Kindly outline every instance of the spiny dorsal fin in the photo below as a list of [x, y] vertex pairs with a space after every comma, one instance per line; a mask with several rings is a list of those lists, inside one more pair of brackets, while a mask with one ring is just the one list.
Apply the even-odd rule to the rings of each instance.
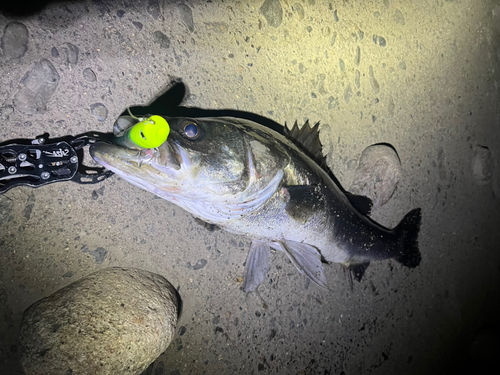
[[320, 123], [318, 121], [312, 128], [310, 125], [308, 119], [300, 129], [297, 122], [296, 122], [290, 130], [285, 123], [284, 131], [284, 135], [293, 142], [304, 152], [316, 162], [320, 166], [325, 169], [327, 168], [326, 159], [323, 155], [322, 150], [322, 145], [319, 138], [319, 127]]

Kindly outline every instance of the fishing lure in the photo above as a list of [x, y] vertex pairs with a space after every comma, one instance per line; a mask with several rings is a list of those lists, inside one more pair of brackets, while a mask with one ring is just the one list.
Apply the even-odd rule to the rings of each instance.
[[114, 142], [117, 145], [133, 149], [147, 149], [159, 147], [161, 145], [166, 141], [170, 132], [170, 128], [168, 123], [162, 116], [154, 115], [148, 118], [138, 118], [132, 115], [132, 113], [128, 110], [131, 117], [139, 122], [125, 130], [123, 133], [115, 137]]

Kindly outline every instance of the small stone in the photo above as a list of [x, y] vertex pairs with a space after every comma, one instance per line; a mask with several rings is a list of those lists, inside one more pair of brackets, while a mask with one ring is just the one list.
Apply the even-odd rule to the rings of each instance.
[[265, 0], [261, 7], [259, 8], [259, 12], [263, 15], [267, 22], [268, 26], [276, 28], [280, 26], [282, 22], [283, 16], [283, 10], [279, 0]]
[[334, 11], [334, 18], [335, 22], [339, 22], [339, 19], [337, 9]]
[[34, 203], [28, 203], [25, 207], [23, 211], [23, 216], [25, 217], [26, 221], [29, 221], [31, 217], [32, 212], [34, 207]]
[[354, 59], [354, 63], [357, 65], [355, 66], [359, 66], [360, 62], [360, 46], [357, 46], [356, 49], [355, 57]]
[[334, 32], [332, 35], [332, 37], [330, 41], [330, 45], [332, 48], [335, 44], [337, 36], [337, 32]]
[[4, 32], [1, 38], [1, 47], [3, 51], [3, 54], [6, 60], [18, 59], [24, 56], [28, 49], [29, 33], [27, 28], [24, 24], [15, 21], [5, 25]]
[[394, 14], [393, 19], [395, 22], [404, 26], [405, 25], [405, 21], [404, 17], [402, 13], [399, 9], [397, 9]]
[[132, 24], [136, 27], [138, 31], [141, 31], [143, 27], [143, 24], [141, 22], [137, 21], [133, 21]]
[[345, 72], [345, 65], [344, 61], [340, 58], [339, 59], [339, 67], [341, 71], [341, 72]]
[[154, 20], [160, 20], [161, 15], [160, 2], [159, 0], [148, 0], [148, 5], [146, 9], [148, 14], [152, 16]]
[[55, 47], [54, 46], [51, 50], [51, 54], [52, 56], [57, 58], [60, 55], [58, 49]]
[[30, 70], [26, 74], [21, 81], [21, 87], [14, 100], [14, 107], [24, 114], [33, 114], [45, 110], [49, 100], [55, 91], [59, 83], [60, 77], [52, 63], [46, 59], [42, 59]]
[[347, 105], [352, 97], [353, 93], [351, 86], [352, 85], [348, 85], [345, 90], [344, 93], [344, 99], [346, 103]]
[[124, 16], [125, 12], [124, 10], [117, 10], [117, 11], [116, 13], [119, 18], [122, 18]]
[[369, 69], [369, 77], [370, 83], [375, 94], [378, 94], [380, 90], [380, 86], [376, 78], [375, 77], [373, 68], [370, 64]]
[[477, 145], [474, 150], [473, 160], [472, 164], [472, 168], [473, 176], [475, 181], [478, 185], [482, 185], [486, 184], [492, 180], [494, 168], [494, 162], [492, 154], [488, 147]]
[[202, 268], [207, 264], [207, 260], [205, 259], [199, 259], [193, 267], [193, 270], [198, 270]]
[[187, 5], [183, 3], [179, 4], [177, 8], [179, 12], [181, 19], [191, 33], [194, 31], [194, 24], [192, 12], [191, 8]]
[[185, 334], [186, 330], [187, 330], [185, 326], [181, 326], [179, 329], [179, 336], [183, 336]]
[[160, 47], [160, 48], [167, 49], [170, 47], [170, 40], [165, 34], [160, 31], [155, 31], [153, 34], [153, 41], [161, 46]]
[[105, 105], [101, 103], [96, 103], [91, 105], [91, 113], [95, 116], [96, 116], [99, 121], [103, 122], [107, 119], [108, 111]]
[[305, 16], [305, 12], [303, 7], [300, 3], [296, 3], [292, 5], [292, 10], [297, 13], [299, 19], [302, 20], [303, 20]]
[[400, 178], [401, 172], [401, 164], [398, 155], [392, 147], [381, 144], [377, 144], [368, 147], [363, 151], [349, 192], [356, 195], [366, 196], [372, 200], [374, 208], [380, 207], [388, 201], [392, 196], [396, 188]]
[[[94, 260], [96, 264], [102, 264], [106, 258], [108, 251], [105, 249], [101, 247], [97, 247], [96, 250], [92, 251], [86, 246], [88, 245], [83, 245], [82, 249], [80, 250], [84, 253], [87, 253], [94, 257]], [[96, 195], [98, 193], [94, 191]]]
[[67, 64], [71, 66], [75, 66], [77, 64], [79, 55], [79, 51], [78, 47], [70, 43], [65, 43], [65, 47], [64, 48], [66, 55], [66, 60]]
[[89, 82], [95, 82], [96, 80], [96, 75], [92, 69], [88, 68], [86, 68], [85, 70], [84, 68], [83, 75], [84, 79]]
[[168, 346], [174, 336], [178, 315], [179, 297], [174, 287], [163, 276], [139, 269], [114, 267], [95, 272], [77, 281], [30, 306], [24, 313], [20, 334], [21, 354], [21, 363], [26, 375], [53, 374], [118, 374], [129, 375], [142, 373]]

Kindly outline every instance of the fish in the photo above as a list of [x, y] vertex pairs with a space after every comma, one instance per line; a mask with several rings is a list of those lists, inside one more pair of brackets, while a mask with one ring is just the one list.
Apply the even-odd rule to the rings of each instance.
[[95, 161], [132, 184], [156, 195], [188, 211], [198, 219], [234, 234], [245, 236], [251, 240], [250, 250], [244, 267], [241, 289], [248, 293], [256, 290], [268, 273], [271, 250], [284, 251], [299, 271], [321, 287], [328, 289], [323, 264], [340, 263], [349, 271], [350, 279], [361, 280], [370, 262], [392, 259], [409, 268], [415, 268], [420, 264], [421, 256], [418, 246], [418, 237], [421, 220], [421, 211], [419, 207], [407, 213], [395, 228], [389, 229], [369, 218], [371, 203], [369, 198], [351, 195], [343, 189], [327, 166], [319, 136], [319, 122], [312, 127], [308, 121], [300, 128], [297, 121], [290, 130], [285, 124], [282, 134], [256, 122], [237, 117], [213, 117], [193, 118], [164, 116], [170, 126], [170, 134], [166, 142], [157, 148], [142, 150], [129, 149], [105, 142], [95, 142], [88, 150]]

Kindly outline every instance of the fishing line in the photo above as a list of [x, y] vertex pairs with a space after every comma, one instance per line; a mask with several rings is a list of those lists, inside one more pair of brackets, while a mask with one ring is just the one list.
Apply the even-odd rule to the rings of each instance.
[[132, 118], [140, 122], [141, 120], [141, 119], [135, 116], [131, 113], [130, 107], [127, 107], [127, 111]]

